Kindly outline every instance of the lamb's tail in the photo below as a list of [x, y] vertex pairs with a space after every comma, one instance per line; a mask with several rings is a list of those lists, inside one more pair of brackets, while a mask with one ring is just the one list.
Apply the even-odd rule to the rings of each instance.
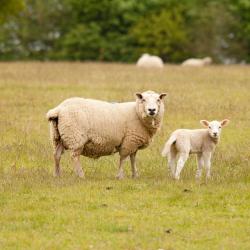
[[164, 146], [163, 150], [162, 151], [162, 156], [164, 157], [168, 156], [169, 152], [170, 154], [171, 146], [176, 142], [176, 138], [177, 139], [175, 134], [172, 134]]
[[58, 108], [54, 108], [54, 109], [49, 110], [46, 115], [46, 117], [50, 123], [50, 134], [52, 142], [55, 146], [57, 146], [61, 139], [60, 134], [58, 128], [58, 120], [59, 110]]

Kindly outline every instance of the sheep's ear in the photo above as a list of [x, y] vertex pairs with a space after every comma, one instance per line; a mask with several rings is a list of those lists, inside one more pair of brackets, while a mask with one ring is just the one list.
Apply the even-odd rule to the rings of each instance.
[[229, 119], [225, 119], [220, 122], [222, 127], [227, 126], [230, 121]]
[[136, 98], [140, 99], [144, 98], [143, 97], [141, 93], [137, 93], [135, 94]]
[[167, 93], [161, 93], [159, 96], [159, 97], [162, 101], [167, 95]]
[[201, 125], [205, 126], [206, 127], [210, 126], [209, 125], [209, 121], [205, 120], [200, 120]]

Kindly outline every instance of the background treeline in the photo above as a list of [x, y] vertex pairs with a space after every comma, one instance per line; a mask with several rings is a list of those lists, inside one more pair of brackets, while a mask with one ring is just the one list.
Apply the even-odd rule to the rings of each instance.
[[165, 62], [179, 62], [188, 57], [197, 57], [210, 56], [218, 62], [228, 63], [233, 62], [250, 62], [250, 0], [111, 0], [0, 0], [0, 60], [89, 60], [133, 62], [143, 53], [147, 52], [161, 56]]

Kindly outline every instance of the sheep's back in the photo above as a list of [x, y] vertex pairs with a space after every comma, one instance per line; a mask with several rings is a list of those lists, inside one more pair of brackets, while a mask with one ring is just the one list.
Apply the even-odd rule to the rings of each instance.
[[108, 155], [115, 152], [121, 143], [126, 129], [126, 125], [129, 120], [135, 118], [135, 103], [130, 103], [114, 104], [90, 99], [74, 98], [74, 99], [65, 101], [61, 107], [58, 119], [58, 126], [61, 137], [65, 147], [70, 149], [74, 149], [84, 147], [82, 154], [92, 157], [96, 157], [104, 155]]

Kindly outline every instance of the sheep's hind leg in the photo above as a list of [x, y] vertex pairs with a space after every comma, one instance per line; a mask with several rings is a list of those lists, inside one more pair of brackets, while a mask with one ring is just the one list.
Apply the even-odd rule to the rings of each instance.
[[127, 156], [126, 157], [124, 156], [120, 156], [119, 171], [116, 177], [116, 178], [120, 180], [124, 178], [124, 168], [123, 170], [124, 161], [126, 160]]
[[54, 171], [54, 176], [56, 177], [61, 175], [60, 164], [61, 155], [62, 155], [64, 148], [61, 142], [58, 144], [57, 145], [54, 152], [54, 160], [55, 164]]
[[202, 154], [197, 154], [197, 164], [198, 166], [196, 174], [196, 179], [199, 180], [201, 178], [202, 174], [202, 169], [204, 165], [204, 163], [203, 159]]
[[138, 152], [136, 152], [130, 155], [131, 168], [132, 172], [132, 178], [138, 178], [139, 176], [138, 171], [136, 165], [136, 161], [135, 157], [136, 159], [136, 153]]
[[75, 173], [81, 178], [84, 178], [84, 172], [81, 166], [80, 159], [80, 153], [78, 152], [73, 152], [71, 156], [73, 161]]
[[180, 153], [179, 158], [177, 164], [177, 166], [175, 174], [175, 179], [178, 180], [179, 180], [180, 176], [180, 174], [183, 168], [185, 163], [188, 158], [188, 155], [190, 154], [186, 153]]

